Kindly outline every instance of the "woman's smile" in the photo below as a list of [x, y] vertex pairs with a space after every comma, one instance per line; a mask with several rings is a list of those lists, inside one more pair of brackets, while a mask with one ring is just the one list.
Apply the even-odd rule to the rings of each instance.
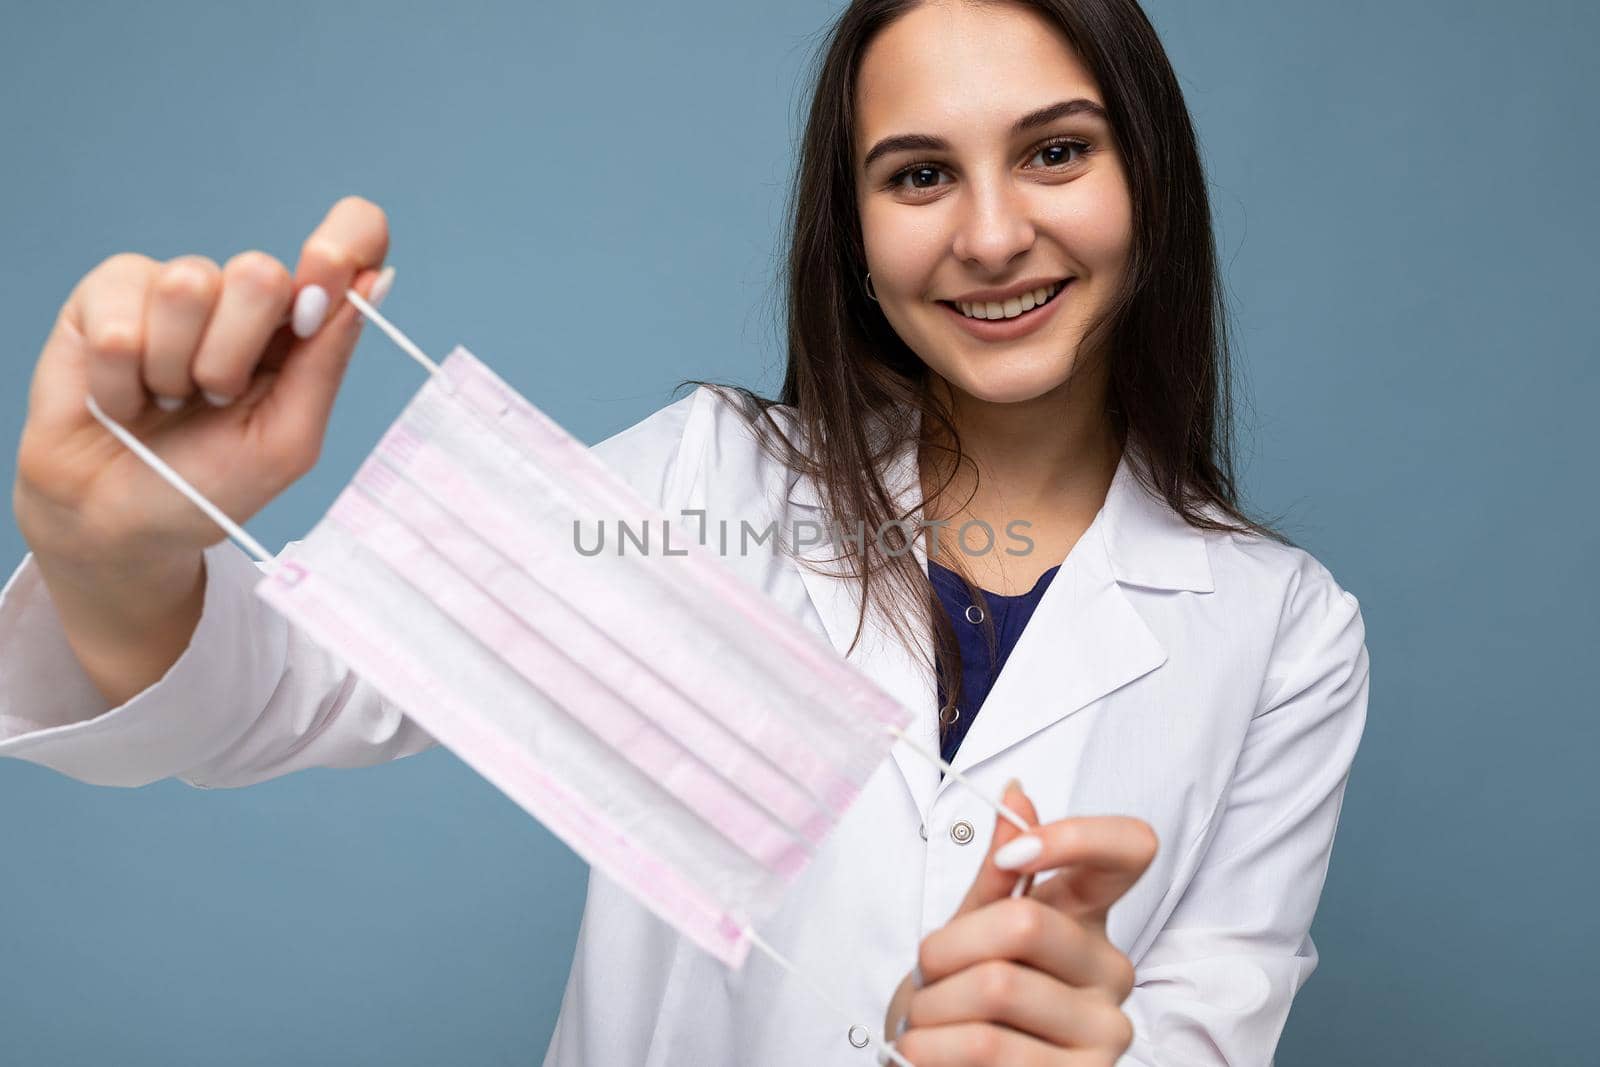
[[[1010, 341], [1033, 333], [1052, 319], [1073, 279], [1069, 278], [1004, 302], [992, 301], [936, 301], [961, 329], [978, 339], [989, 342]], [[1047, 294], [1042, 304], [1035, 302], [1039, 291]]]

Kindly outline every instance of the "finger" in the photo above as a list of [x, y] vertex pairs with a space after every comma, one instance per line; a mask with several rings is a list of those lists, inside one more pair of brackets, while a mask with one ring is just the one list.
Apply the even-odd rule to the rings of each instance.
[[147, 401], [140, 368], [144, 346], [144, 327], [147, 292], [158, 266], [153, 259], [133, 252], [110, 257], [85, 278], [81, 290], [69, 304], [69, 316], [77, 317], [85, 344], [87, 389], [107, 415], [124, 423], [142, 412]]
[[172, 411], [195, 391], [190, 365], [198, 349], [222, 286], [222, 270], [215, 262], [204, 256], [188, 255], [173, 259], [159, 269], [147, 302], [143, 378], [158, 407]]
[[[360, 197], [346, 197], [338, 202], [304, 243], [294, 282], [300, 294], [295, 300], [295, 317], [303, 319], [297, 326], [306, 327], [315, 318], [307, 313], [306, 294], [312, 287], [325, 292], [327, 302], [325, 314], [309, 337], [295, 341], [287, 353], [272, 396], [286, 418], [292, 414], [305, 431], [324, 427], [359, 334], [360, 312], [344, 295], [350, 287], [367, 296], [390, 246], [387, 217], [377, 205]], [[322, 301], [318, 296], [309, 307]], [[296, 338], [305, 337], [296, 329]]]
[[897, 1051], [918, 1067], [993, 1067], [999, 1063], [1009, 1067], [1061, 1067], [1075, 1063], [1066, 1052], [1034, 1037], [1006, 1027], [983, 1023], [959, 1023], [911, 1029], [895, 1042]]
[[1125, 1021], [1121, 1010], [1101, 990], [1080, 988], [1062, 982], [1034, 968], [999, 960], [989, 960], [965, 969], [915, 994], [909, 1003], [908, 1028], [987, 1022], [1003, 1025], [1061, 1047], [1080, 1047], [1110, 1044], [1120, 1037]]
[[[958, 916], [972, 911], [988, 903], [1006, 897], [1016, 885], [1019, 873], [998, 869], [992, 861], [997, 850], [1023, 833], [1009, 822], [997, 814], [990, 846], [967, 893], [954, 914]], [[1022, 818], [1029, 825], [1037, 825], [1038, 819], [1036, 810], [1016, 779], [1012, 779], [1003, 790], [1002, 804]]]
[[1038, 839], [1035, 856], [1013, 868], [1018, 873], [1035, 873], [1056, 868], [1064, 869], [1032, 890], [1035, 897], [1049, 887], [1049, 900], [1072, 915], [1097, 917], [1102, 923], [1107, 909], [1141, 878], [1158, 851], [1159, 841], [1152, 827], [1141, 819], [1125, 816], [1086, 816], [1063, 819], [1040, 827], [1024, 837]]
[[[314, 464], [323, 442], [339, 380], [326, 381], [318, 374], [304, 373], [308, 365], [301, 357], [322, 358], [306, 351], [313, 346], [335, 347], [342, 350], [332, 360], [342, 367], [346, 365], [358, 339], [363, 320], [357, 315], [325, 327], [307, 341], [296, 341], [285, 355], [274, 386], [258, 407], [265, 446], [281, 454], [299, 454], [307, 464]], [[361, 272], [351, 288], [369, 299], [386, 273], [392, 277], [392, 268], [381, 271], [368, 269]], [[356, 310], [346, 299], [345, 306]]]
[[346, 306], [342, 296], [362, 270], [379, 267], [388, 252], [389, 230], [386, 215], [377, 204], [358, 196], [347, 196], [336, 203], [303, 244], [294, 279], [297, 292], [292, 328], [296, 337], [303, 339], [312, 336], [325, 321], [336, 327], [342, 317], [345, 321], [358, 312]]
[[996, 959], [1023, 964], [1070, 985], [1115, 988], [1124, 980], [1122, 957], [1099, 933], [1070, 916], [1031, 897], [1002, 899], [950, 922], [925, 938], [919, 946], [918, 965], [924, 990], [964, 970]]
[[232, 257], [224, 267], [221, 294], [210, 317], [192, 363], [191, 377], [213, 405], [225, 406], [244, 393], [292, 294], [290, 275], [281, 262], [263, 252], [251, 250]]

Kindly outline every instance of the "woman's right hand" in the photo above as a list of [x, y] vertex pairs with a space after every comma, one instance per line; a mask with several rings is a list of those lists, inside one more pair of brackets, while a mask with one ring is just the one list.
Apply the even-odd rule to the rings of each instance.
[[135, 253], [114, 254], [83, 276], [61, 308], [35, 368], [19, 450], [14, 506], [21, 532], [37, 556], [61, 570], [100, 574], [173, 570], [221, 538], [221, 530], [105, 430], [84, 405], [89, 395], [231, 517], [243, 523], [315, 464], [334, 401], [363, 319], [344, 295], [347, 287], [369, 296], [390, 243], [386, 216], [377, 205], [353, 195], [337, 202], [303, 244], [295, 274], [263, 251], [243, 251], [220, 267], [203, 256], [187, 255], [163, 262]]

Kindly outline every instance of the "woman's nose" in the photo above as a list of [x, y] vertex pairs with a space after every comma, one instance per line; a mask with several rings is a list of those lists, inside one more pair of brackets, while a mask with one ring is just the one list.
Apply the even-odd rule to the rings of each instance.
[[1035, 240], [1035, 228], [1032, 223], [1026, 198], [1010, 188], [992, 186], [985, 188], [975, 188], [957, 225], [952, 250], [958, 258], [988, 273], [1002, 273], [1017, 255], [1031, 248]]

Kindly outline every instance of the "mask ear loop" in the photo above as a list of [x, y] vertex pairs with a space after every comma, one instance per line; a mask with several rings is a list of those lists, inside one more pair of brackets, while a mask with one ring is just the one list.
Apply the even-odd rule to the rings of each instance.
[[278, 563], [273, 555], [136, 437], [118, 422], [105, 414], [92, 395], [87, 395], [86, 405], [91, 414], [110, 432], [158, 475], [185, 496], [272, 573]]
[[[807, 986], [816, 998], [843, 1019], [849, 1020], [853, 1017], [844, 1007], [835, 1002], [822, 986], [761, 938], [751, 926], [745, 925], [743, 932], [753, 947], [761, 951], [787, 972]], [[882, 1043], [878, 1056], [878, 1063], [892, 1062], [899, 1067], [916, 1067], [894, 1047], [892, 1042]], [[851, 1023], [851, 1030], [858, 1026], [868, 1033], [869, 1043], [875, 1043], [871, 1036], [871, 1029], [863, 1024]]]
[[[935, 764], [967, 791], [993, 809], [996, 813], [1023, 833], [1030, 833], [1035, 829], [998, 800], [990, 797], [976, 786], [967, 776], [957, 770], [938, 753], [933, 751], [909, 736], [898, 726], [884, 725], [885, 732], [903, 742], [921, 757]], [[1019, 878], [1010, 895], [1014, 897], [1021, 896], [1027, 887], [1028, 875], [1024, 875]]]
[[[90, 414], [162, 479], [187, 498], [262, 565], [268, 576], [280, 565], [275, 556], [120, 423], [106, 414], [91, 394], [84, 399]], [[968, 777], [953, 768], [945, 759], [895, 726], [887, 725], [885, 731], [940, 768], [961, 786], [997, 812], [1000, 816], [1025, 833], [1034, 829], [1009, 809], [977, 788]], [[362, 315], [379, 327], [396, 345], [448, 389], [449, 383], [439, 365], [352, 288], [344, 293]], [[756, 933], [748, 924], [742, 930], [752, 945], [809, 987], [819, 1000], [843, 1018], [851, 1018], [850, 1013], [831, 999], [824, 989]], [[879, 1051], [879, 1062], [891, 1062], [900, 1067], [916, 1067], [895, 1049], [893, 1042], [886, 1042]], [[1029, 881], [1026, 875], [1020, 877], [1010, 896], [1021, 897]], [[852, 1028], [859, 1024], [873, 1044], [871, 1027], [852, 1022]]]
[[[240, 525], [236, 523], [120, 423], [106, 414], [91, 394], [85, 397], [86, 406], [92, 416], [159, 476], [193, 503], [246, 551], [262, 564], [270, 576], [279, 565], [275, 557]], [[392, 341], [433, 376], [438, 377], [448, 385], [439, 366], [354, 289], [347, 289], [345, 295], [363, 315], [386, 333]]]

